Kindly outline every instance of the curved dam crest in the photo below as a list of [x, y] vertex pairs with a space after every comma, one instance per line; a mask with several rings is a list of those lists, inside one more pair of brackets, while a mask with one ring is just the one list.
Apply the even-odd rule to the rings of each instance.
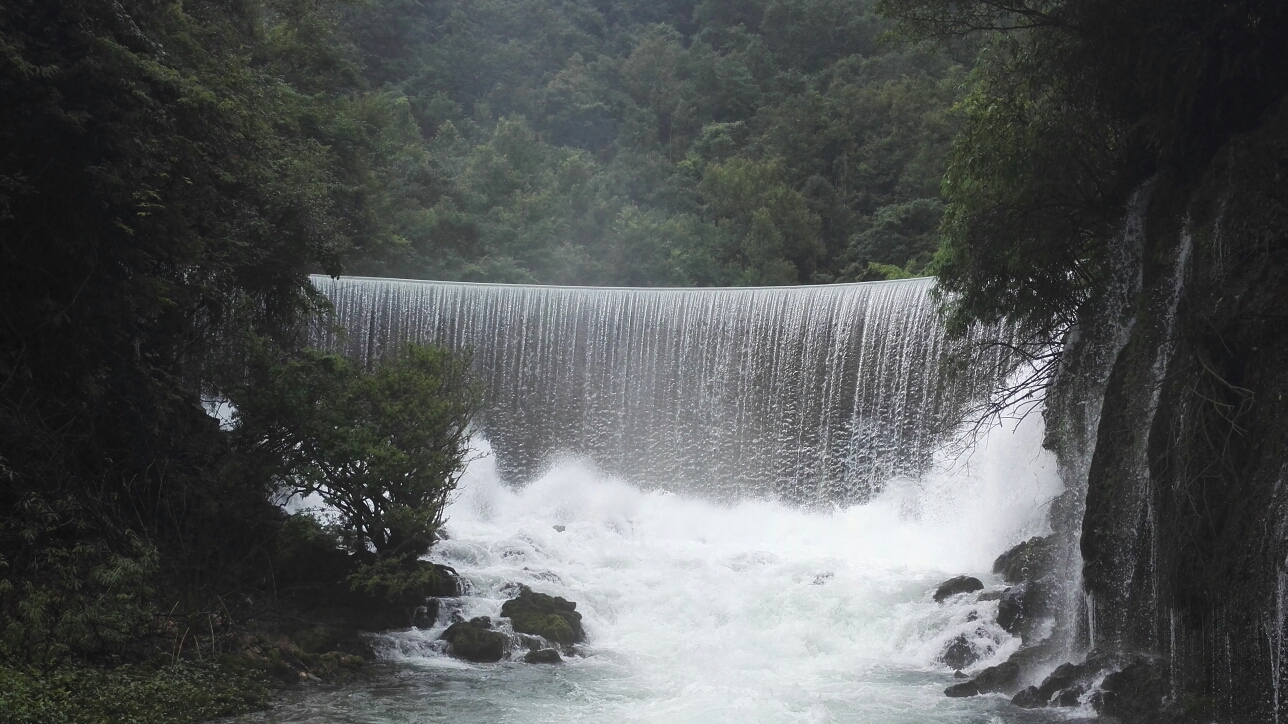
[[804, 505], [845, 505], [866, 502], [892, 478], [919, 478], [968, 403], [991, 395], [1011, 369], [1011, 359], [1002, 346], [951, 369], [950, 354], [971, 340], [949, 341], [938, 316], [931, 279], [799, 287], [681, 289], [557, 287], [314, 276], [311, 281], [334, 305], [334, 316], [315, 325], [313, 343], [367, 365], [413, 340], [471, 352], [485, 400], [479, 426], [495, 452], [499, 475], [513, 485], [532, 481], [562, 456], [573, 455], [643, 487], [663, 487], [716, 499], [771, 498]]

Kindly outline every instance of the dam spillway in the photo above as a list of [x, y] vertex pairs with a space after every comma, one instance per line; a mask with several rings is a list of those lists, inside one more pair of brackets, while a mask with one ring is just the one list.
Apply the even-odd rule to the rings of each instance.
[[556, 287], [314, 276], [313, 284], [333, 304], [333, 314], [314, 327], [313, 344], [368, 365], [413, 341], [469, 351], [485, 399], [478, 426], [491, 445], [503, 480], [526, 483], [562, 456], [576, 456], [635, 484], [722, 499], [760, 497], [807, 505], [845, 505], [867, 501], [894, 477], [918, 478], [967, 405], [991, 395], [1010, 371], [1012, 361], [1002, 345], [972, 356], [970, 365], [952, 364], [953, 354], [971, 341], [949, 339], [938, 317], [931, 279], [797, 287], [683, 289]]

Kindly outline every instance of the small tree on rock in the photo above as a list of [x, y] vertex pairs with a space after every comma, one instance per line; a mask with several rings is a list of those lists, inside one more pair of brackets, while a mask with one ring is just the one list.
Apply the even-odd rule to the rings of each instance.
[[362, 568], [352, 583], [397, 595], [399, 588], [413, 584], [397, 572], [417, 570], [416, 561], [432, 547], [446, 505], [468, 460], [470, 419], [478, 407], [478, 394], [469, 380], [469, 357], [438, 348], [411, 344], [398, 355], [380, 362], [368, 373], [336, 356], [309, 350], [290, 361], [258, 365], [249, 384], [234, 402], [239, 414], [236, 433], [244, 448], [270, 468], [283, 491], [301, 495], [316, 494], [333, 510], [335, 531]]

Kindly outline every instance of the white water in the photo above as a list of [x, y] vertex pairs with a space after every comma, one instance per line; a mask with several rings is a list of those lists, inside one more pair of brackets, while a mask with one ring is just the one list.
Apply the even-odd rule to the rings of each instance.
[[[498, 450], [472, 464], [448, 513], [448, 539], [434, 547], [433, 558], [456, 568], [469, 587], [466, 597], [445, 602], [435, 627], [382, 634], [373, 640], [387, 665], [385, 676], [356, 688], [306, 692], [267, 717], [274, 722], [452, 722], [468, 724], [560, 722], [716, 723], [843, 722], [910, 724], [1050, 721], [1060, 713], [1020, 711], [1000, 695], [950, 700], [942, 691], [957, 680], [940, 660], [946, 646], [962, 635], [983, 658], [965, 673], [999, 663], [1021, 643], [994, 624], [997, 604], [967, 594], [937, 605], [931, 595], [944, 579], [967, 572], [999, 589], [991, 562], [1010, 545], [1045, 531], [1045, 505], [1061, 491], [1053, 460], [1040, 449], [1042, 420], [1032, 414], [1015, 430], [996, 428], [962, 461], [944, 457], [942, 425], [974, 401], [988, 398], [1013, 364], [997, 346], [956, 375], [941, 374], [953, 345], [939, 325], [927, 280], [806, 288], [682, 290], [547, 288], [318, 278], [314, 283], [333, 300], [343, 335], [321, 325], [313, 341], [367, 363], [411, 339], [471, 350], [486, 393], [481, 429]], [[453, 617], [496, 616], [519, 583], [578, 602], [588, 638], [564, 664], [468, 664], [447, 656], [439, 637]]]
[[[979, 348], [971, 363], [950, 376], [943, 374], [948, 355], [961, 349], [964, 341], [948, 339], [940, 322], [929, 279], [798, 287], [690, 289], [550, 287], [315, 277], [314, 285], [334, 303], [333, 327], [323, 324], [314, 330], [314, 344], [368, 364], [415, 340], [471, 352], [485, 402], [477, 423], [495, 446], [498, 470], [507, 482], [528, 483], [544, 471], [552, 456], [571, 451], [642, 487], [658, 487], [732, 501], [753, 497], [772, 497], [818, 507], [865, 502], [894, 477], [920, 477], [945, 432], [964, 406], [989, 396], [1015, 364], [1003, 344]], [[1004, 330], [976, 330], [975, 334], [1003, 334]]]
[[964, 633], [980, 651], [994, 651], [966, 672], [997, 663], [1020, 644], [993, 623], [996, 602], [977, 603], [971, 593], [938, 605], [930, 597], [940, 581], [962, 572], [977, 575], [994, 589], [1001, 583], [988, 573], [995, 556], [1020, 539], [1044, 532], [1044, 503], [1059, 492], [1052, 459], [1040, 450], [1041, 420], [1034, 414], [1015, 431], [995, 429], [969, 459], [929, 474], [918, 484], [893, 484], [869, 505], [811, 513], [777, 503], [746, 501], [729, 507], [661, 491], [647, 492], [605, 476], [576, 461], [565, 462], [518, 492], [499, 482], [491, 457], [473, 463], [449, 512], [449, 539], [435, 548], [434, 559], [457, 567], [471, 592], [458, 602], [461, 615], [497, 615], [514, 582], [578, 602], [589, 640], [563, 665], [467, 664], [443, 655], [438, 639], [450, 612], [432, 630], [395, 632], [376, 639], [383, 658], [398, 665], [391, 679], [378, 686], [309, 696], [274, 713], [273, 721], [346, 722], [737, 722], [838, 722], [893, 723], [1050, 721], [1055, 714], [1020, 711], [1001, 697], [946, 699], [941, 691], [955, 680], [938, 658], [949, 641]]

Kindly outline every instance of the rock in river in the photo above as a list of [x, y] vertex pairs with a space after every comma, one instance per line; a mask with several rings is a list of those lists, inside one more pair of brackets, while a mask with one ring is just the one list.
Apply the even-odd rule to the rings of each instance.
[[501, 616], [510, 618], [515, 632], [540, 636], [551, 642], [567, 645], [585, 640], [581, 620], [581, 614], [576, 611], [576, 603], [561, 598], [535, 592], [526, 586], [521, 586], [519, 595], [503, 604]]
[[954, 595], [982, 590], [984, 587], [983, 583], [977, 578], [962, 575], [953, 578], [941, 584], [934, 594], [934, 600], [938, 603]]
[[501, 633], [491, 630], [491, 621], [486, 617], [477, 617], [471, 620], [452, 624], [440, 637], [449, 643], [448, 653], [455, 657], [474, 662], [497, 662], [503, 657], [506, 646], [506, 639]]

